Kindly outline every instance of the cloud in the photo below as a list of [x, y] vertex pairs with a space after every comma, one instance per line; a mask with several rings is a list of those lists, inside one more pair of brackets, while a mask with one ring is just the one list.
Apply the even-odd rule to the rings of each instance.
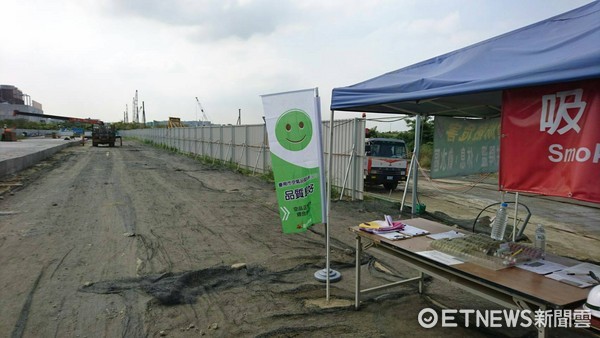
[[238, 109], [242, 109], [244, 123], [262, 123], [262, 107], [259, 95], [319, 86], [324, 112], [329, 104], [331, 88], [352, 84], [451, 51], [559, 13], [589, 0], [560, 1], [538, 0], [503, 3], [460, 0], [451, 1], [389, 0], [312, 0], [292, 1], [270, 0], [23, 0], [6, 2], [2, 9], [7, 13], [28, 13], [27, 25], [23, 25], [21, 16], [3, 16], [5, 27], [19, 27], [18, 34], [6, 35], [2, 42], [6, 47], [0, 55], [0, 71], [3, 83], [14, 84], [43, 104], [47, 113], [68, 116], [88, 116], [110, 121], [120, 119], [126, 103], [130, 106], [135, 89], [139, 90], [140, 101], [145, 101], [148, 119], [164, 120], [169, 116], [178, 116], [186, 120], [195, 118], [198, 96], [214, 123], [236, 123]]
[[459, 12], [456, 11], [449, 13], [444, 17], [440, 19], [436, 18], [419, 19], [409, 22], [406, 29], [410, 34], [415, 35], [422, 35], [439, 34], [443, 35], [452, 33], [459, 28], [460, 21], [460, 17]]
[[105, 4], [105, 11], [111, 15], [128, 16], [138, 17], [159, 22], [171, 26], [185, 26], [190, 37], [196, 41], [219, 40], [230, 38], [235, 38], [247, 40], [256, 35], [267, 35], [276, 31], [281, 25], [285, 25], [287, 21], [292, 19], [292, 4], [286, 1], [272, 0], [225, 0], [221, 1], [201, 0], [174, 0], [170, 1], [158, 0], [132, 0], [128, 1], [114, 0], [108, 0]]

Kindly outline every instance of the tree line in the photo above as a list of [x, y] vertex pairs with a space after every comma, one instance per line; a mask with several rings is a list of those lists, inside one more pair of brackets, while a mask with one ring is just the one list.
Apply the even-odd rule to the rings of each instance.
[[[85, 130], [92, 131], [94, 125], [87, 123], [64, 121], [48, 122], [34, 121], [30, 121], [26, 119], [5, 119], [0, 121], [0, 127], [4, 128], [5, 125], [7, 128], [16, 129], [50, 130], [56, 130], [66, 128], [66, 129], [77, 128], [82, 128]], [[145, 127], [139, 123], [132, 123], [116, 122], [111, 124], [115, 126], [115, 128], [119, 130], [142, 129]]]

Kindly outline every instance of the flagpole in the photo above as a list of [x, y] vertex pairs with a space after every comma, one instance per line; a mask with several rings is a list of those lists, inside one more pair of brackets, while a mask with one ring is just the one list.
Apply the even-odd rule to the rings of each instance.
[[[331, 119], [329, 125], [330, 129], [329, 138], [329, 142], [327, 172], [327, 176], [323, 175], [321, 176], [327, 181], [323, 183], [327, 186], [323, 191], [322, 199], [324, 200], [325, 204], [322, 209], [325, 212], [323, 216], [324, 220], [326, 244], [326, 264], [325, 268], [315, 272], [314, 276], [318, 281], [326, 283], [326, 301], [329, 302], [330, 294], [330, 283], [336, 282], [341, 279], [341, 274], [338, 272], [330, 268], [330, 207], [332, 182], [332, 164], [333, 142], [333, 122], [334, 112], [332, 109], [331, 114]], [[324, 139], [320, 127], [318, 133], [320, 140]], [[320, 111], [320, 105], [317, 105], [317, 109]], [[322, 126], [322, 122], [319, 120], [319, 126]]]

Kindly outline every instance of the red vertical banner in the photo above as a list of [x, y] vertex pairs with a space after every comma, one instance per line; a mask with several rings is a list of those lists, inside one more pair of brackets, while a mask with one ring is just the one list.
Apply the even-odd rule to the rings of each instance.
[[503, 94], [500, 151], [500, 169], [499, 178], [500, 190], [526, 192], [571, 198], [600, 203], [600, 79], [581, 81], [519, 89], [505, 90]]

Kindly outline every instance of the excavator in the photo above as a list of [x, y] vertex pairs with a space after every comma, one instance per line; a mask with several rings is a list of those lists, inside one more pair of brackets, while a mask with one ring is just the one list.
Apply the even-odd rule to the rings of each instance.
[[118, 138], [122, 147], [122, 140], [121, 136], [117, 135], [114, 126], [106, 124], [102, 121], [97, 119], [83, 118], [69, 117], [53, 115], [16, 111], [12, 112], [14, 116], [25, 116], [47, 118], [72, 122], [88, 123], [93, 125], [92, 134], [92, 144], [95, 148], [101, 144], [106, 144], [113, 148]]

